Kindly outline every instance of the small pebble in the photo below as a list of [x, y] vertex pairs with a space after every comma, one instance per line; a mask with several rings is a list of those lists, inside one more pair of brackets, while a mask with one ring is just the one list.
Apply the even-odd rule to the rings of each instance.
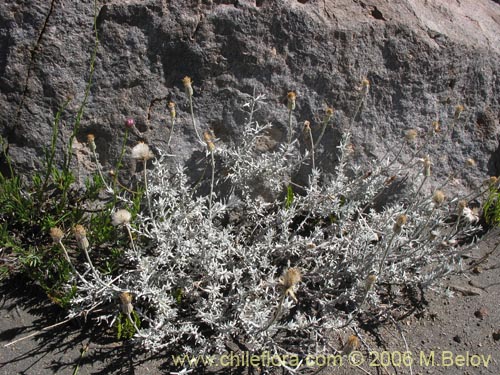
[[476, 318], [483, 319], [487, 316], [488, 316], [488, 311], [485, 307], [481, 307], [481, 308], [476, 311], [475, 310], [474, 316], [475, 314]]
[[493, 332], [492, 336], [495, 341], [499, 341], [500, 339], [500, 329], [495, 332]]

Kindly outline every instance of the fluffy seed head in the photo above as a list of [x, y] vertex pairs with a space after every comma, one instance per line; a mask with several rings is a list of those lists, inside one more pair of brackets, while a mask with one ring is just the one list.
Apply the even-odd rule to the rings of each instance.
[[154, 157], [153, 153], [150, 150], [149, 146], [143, 142], [139, 142], [136, 146], [133, 147], [132, 152], [132, 158], [138, 160], [146, 161]]
[[131, 220], [131, 213], [128, 211], [124, 209], [119, 209], [121, 210], [118, 210], [112, 214], [112, 225], [117, 226], [129, 224]]
[[434, 203], [438, 206], [442, 204], [444, 202], [445, 198], [445, 197], [444, 193], [440, 190], [436, 190], [433, 195], [432, 199]]
[[50, 235], [54, 243], [59, 243], [62, 239], [64, 237], [64, 233], [61, 229], [57, 227], [54, 227], [50, 229]]
[[301, 275], [300, 271], [296, 268], [288, 268], [280, 280], [280, 282], [286, 290], [288, 290], [292, 288], [301, 281]]

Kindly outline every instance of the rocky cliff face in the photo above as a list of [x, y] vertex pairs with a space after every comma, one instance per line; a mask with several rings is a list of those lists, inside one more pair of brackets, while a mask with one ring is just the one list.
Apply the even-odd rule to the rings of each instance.
[[135, 118], [137, 128], [130, 137], [129, 146], [144, 138], [156, 149], [165, 149], [168, 133], [166, 103], [171, 100], [177, 103], [178, 124], [171, 151], [184, 161], [195, 163], [193, 152], [200, 149], [190, 122], [189, 110], [181, 81], [185, 74], [193, 78], [195, 109], [201, 128], [213, 130], [223, 143], [238, 139], [244, 117], [241, 107], [254, 92], [267, 94], [267, 102], [256, 115], [257, 120], [272, 123], [273, 129], [263, 144], [264, 151], [286, 140], [286, 93], [293, 90], [298, 94], [294, 119], [299, 133], [304, 120], [311, 120], [315, 135], [326, 106], [335, 108], [334, 128], [328, 128], [322, 142], [321, 166], [327, 170], [335, 159], [335, 147], [339, 129], [347, 126], [356, 110], [360, 94], [356, 89], [364, 77], [371, 81], [370, 92], [353, 125], [355, 153], [359, 161], [383, 155], [386, 150], [398, 148], [405, 131], [414, 127], [423, 136], [434, 121], [440, 121], [444, 129], [452, 122], [457, 104], [466, 107], [456, 124], [454, 134], [431, 152], [436, 173], [444, 175], [461, 169], [467, 157], [478, 161], [478, 170], [458, 174], [460, 186], [466, 188], [487, 176], [500, 174], [499, 125], [500, 5], [491, 0], [430, 0], [416, 2], [404, 0], [385, 1], [345, 0], [145, 0], [98, 1], [96, 9], [92, 1], [28, 1], [5, 0], [0, 5], [0, 133], [9, 145], [9, 153], [23, 174], [41, 167], [44, 147], [49, 147], [54, 117], [68, 98], [72, 98], [62, 115], [59, 133], [59, 156], [67, 144], [90, 77], [90, 61], [96, 38], [93, 30], [94, 14], [99, 43], [96, 50], [95, 69], [74, 148], [79, 169], [93, 168], [84, 144], [87, 133], [94, 133], [101, 163], [110, 169], [118, 159], [126, 118]]

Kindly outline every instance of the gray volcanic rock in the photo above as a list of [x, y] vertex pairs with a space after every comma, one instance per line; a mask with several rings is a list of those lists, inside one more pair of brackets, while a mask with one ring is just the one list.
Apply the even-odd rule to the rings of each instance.
[[[440, 121], [444, 129], [452, 123], [456, 105], [464, 105], [465, 109], [456, 123], [453, 136], [431, 150], [435, 173], [442, 176], [458, 171], [457, 189], [469, 189], [487, 176], [500, 174], [499, 124], [500, 6], [492, 0], [429, 0], [424, 2], [341, 0], [223, 0], [205, 1], [181, 0], [101, 1], [95, 9], [92, 1], [49, 2], [4, 0], [0, 5], [0, 134], [8, 142], [10, 155], [21, 172], [28, 173], [41, 167], [45, 148], [49, 147], [55, 114], [72, 97], [61, 117], [57, 158], [61, 162], [85, 95], [95, 37], [93, 26], [95, 12], [99, 43], [96, 50], [95, 69], [76, 137], [73, 164], [83, 176], [94, 167], [85, 143], [87, 133], [95, 134], [100, 161], [106, 171], [114, 166], [120, 154], [125, 118], [135, 118], [136, 124], [126, 147], [131, 147], [139, 140], [147, 140], [155, 150], [165, 149], [169, 130], [166, 103], [171, 100], [177, 103], [178, 122], [170, 151], [190, 166], [196, 165], [202, 157], [190, 120], [189, 108], [181, 81], [186, 74], [193, 78], [195, 111], [201, 128], [212, 129], [222, 143], [238, 140], [245, 115], [241, 108], [254, 92], [267, 94], [267, 101], [256, 115], [258, 122], [272, 122], [273, 127], [263, 147], [269, 149], [286, 140], [287, 113], [286, 94], [293, 89], [298, 95], [294, 117], [299, 133], [304, 120], [310, 120], [316, 135], [326, 105], [335, 107], [335, 130], [329, 127], [322, 142], [318, 163], [322, 169], [332, 170], [340, 128], [347, 127], [359, 103], [361, 80], [366, 77], [371, 83], [370, 92], [353, 125], [355, 154], [359, 162], [383, 155], [387, 149], [397, 150], [406, 129], [414, 128], [424, 135], [434, 120]], [[466, 173], [461, 171], [466, 158], [475, 158], [479, 167]]]

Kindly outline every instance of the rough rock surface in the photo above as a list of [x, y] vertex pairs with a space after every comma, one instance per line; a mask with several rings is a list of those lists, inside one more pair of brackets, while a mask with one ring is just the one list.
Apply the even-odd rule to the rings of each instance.
[[[91, 164], [84, 143], [88, 133], [95, 134], [100, 161], [106, 169], [112, 168], [119, 156], [126, 118], [134, 118], [138, 127], [127, 142], [129, 147], [144, 138], [156, 149], [165, 149], [168, 133], [166, 104], [170, 99], [178, 104], [178, 125], [170, 151], [195, 165], [197, 145], [181, 80], [186, 75], [193, 77], [195, 110], [201, 127], [213, 130], [223, 143], [238, 139], [245, 114], [240, 109], [254, 91], [267, 94], [267, 101], [256, 116], [259, 121], [273, 123], [267, 144], [268, 149], [286, 139], [286, 93], [292, 90], [298, 93], [295, 123], [312, 120], [314, 132], [327, 104], [335, 108], [335, 128], [345, 127], [356, 110], [360, 94], [357, 88], [365, 76], [371, 83], [370, 92], [354, 124], [354, 144], [358, 160], [384, 155], [386, 149], [398, 149], [405, 130], [414, 128], [424, 135], [433, 120], [439, 120], [444, 128], [452, 122], [456, 104], [464, 105], [465, 109], [456, 125], [454, 135], [431, 151], [436, 173], [442, 175], [461, 170], [466, 158], [474, 158], [479, 163], [476, 170], [458, 174], [460, 187], [471, 187], [487, 176], [500, 174], [499, 123], [500, 4], [491, 0], [427, 0], [423, 1], [313, 0], [118, 0], [98, 1], [96, 10], [92, 0], [66, 1], [4, 0], [0, 6], [0, 133], [9, 145], [9, 153], [23, 174], [41, 167], [45, 148], [49, 146], [54, 118], [67, 99], [72, 98], [61, 117], [58, 152], [61, 159], [85, 96], [95, 38], [93, 27], [95, 11], [98, 39], [94, 75], [77, 135], [76, 151], [80, 170]], [[322, 142], [324, 151], [318, 163], [327, 170], [332, 165], [338, 132], [329, 128]]]

